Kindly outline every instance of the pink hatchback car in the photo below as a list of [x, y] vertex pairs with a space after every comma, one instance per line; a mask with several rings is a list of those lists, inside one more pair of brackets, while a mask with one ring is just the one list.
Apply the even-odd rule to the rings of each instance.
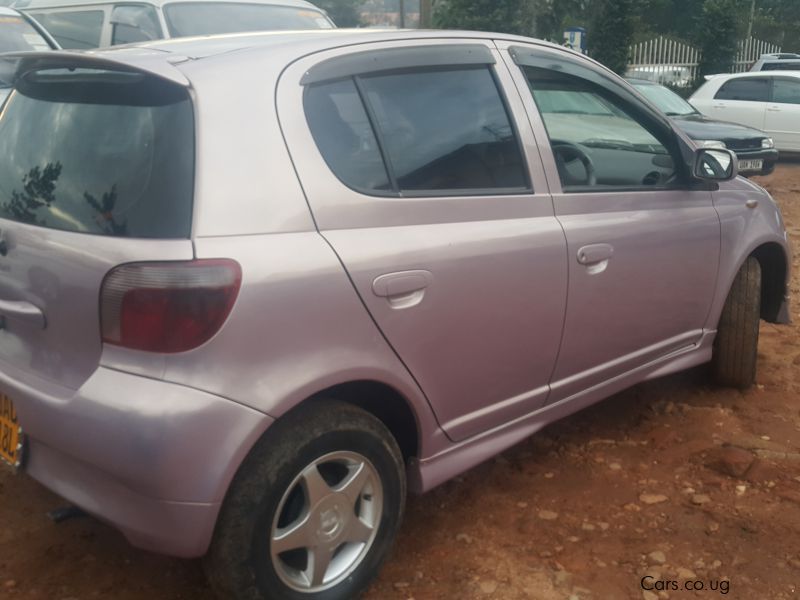
[[597, 63], [563, 48], [524, 38], [475, 33], [330, 31], [176, 40], [90, 53], [36, 53], [7, 58], [16, 86], [0, 112], [0, 421], [3, 458], [76, 505], [119, 528], [138, 547], [185, 557], [205, 556], [211, 580], [224, 597], [307, 600], [351, 598], [364, 589], [387, 555], [401, 521], [406, 491], [424, 492], [534, 433], [547, 424], [635, 383], [710, 361], [721, 383], [745, 387], [754, 380], [759, 318], [780, 323], [788, 320], [789, 248], [780, 212], [764, 189], [735, 175], [735, 156], [728, 150], [698, 149], [634, 89]]

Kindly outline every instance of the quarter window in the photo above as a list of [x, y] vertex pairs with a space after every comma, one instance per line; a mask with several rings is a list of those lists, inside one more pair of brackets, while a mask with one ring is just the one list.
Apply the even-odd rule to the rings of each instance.
[[800, 104], [800, 81], [785, 79], [775, 79], [773, 87], [773, 102], [777, 103], [796, 104]]
[[560, 71], [528, 66], [522, 66], [548, 134], [564, 192], [601, 191], [611, 188], [635, 188], [665, 186], [675, 178], [676, 170], [674, 160], [665, 146], [650, 129], [633, 116], [623, 101], [600, 86], [587, 80]]
[[89, 49], [99, 47], [104, 17], [104, 12], [99, 10], [92, 10], [88, 11], [78, 11], [43, 13], [37, 13], [31, 14], [56, 40], [65, 49]]
[[715, 96], [715, 99], [766, 102], [769, 100], [770, 87], [770, 81], [765, 78], [739, 78], [730, 80], [723, 84]]
[[[370, 74], [338, 82], [311, 86], [306, 93], [305, 106], [312, 132], [321, 151], [331, 169], [347, 185], [363, 191], [395, 195], [507, 193], [519, 193], [530, 188], [519, 144], [505, 105], [489, 67], [481, 66]], [[347, 102], [337, 95], [347, 90]]]
[[305, 108], [309, 123], [318, 147], [329, 166], [342, 181], [351, 187], [369, 192], [388, 192], [392, 189], [384, 162], [373, 131], [353, 80], [349, 79], [312, 86], [306, 94]]

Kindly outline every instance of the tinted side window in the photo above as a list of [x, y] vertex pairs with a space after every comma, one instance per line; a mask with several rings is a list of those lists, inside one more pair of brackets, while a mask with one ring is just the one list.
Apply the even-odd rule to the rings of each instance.
[[769, 100], [770, 81], [768, 79], [754, 78], [741, 78], [730, 80], [722, 85], [715, 96], [715, 99], [737, 100], [744, 101], [756, 101], [765, 102]]
[[489, 67], [483, 66], [454, 70], [432, 70], [409, 73], [379, 74], [363, 78], [362, 83], [369, 103], [373, 110], [389, 161], [401, 191], [422, 191], [522, 189], [529, 187], [519, 146], [503, 101]]
[[99, 47], [104, 17], [103, 11], [95, 10], [88, 11], [78, 11], [47, 13], [33, 13], [32, 16], [43, 25], [64, 49], [90, 49]]
[[773, 85], [773, 97], [772, 101], [777, 103], [800, 104], [800, 81], [784, 79], [775, 79]]
[[523, 69], [546, 128], [564, 191], [602, 191], [609, 188], [664, 186], [674, 178], [676, 170], [674, 161], [664, 144], [638, 119], [631, 115], [625, 102], [604, 88], [584, 79], [555, 70], [526, 66]]
[[306, 92], [305, 109], [316, 142], [331, 169], [347, 185], [363, 191], [395, 195], [402, 193], [418, 194], [429, 192], [458, 194], [502, 190], [508, 193], [519, 192], [530, 188], [519, 144], [500, 93], [489, 68], [482, 66], [454, 69], [430, 69], [422, 71], [375, 74], [311, 86]]

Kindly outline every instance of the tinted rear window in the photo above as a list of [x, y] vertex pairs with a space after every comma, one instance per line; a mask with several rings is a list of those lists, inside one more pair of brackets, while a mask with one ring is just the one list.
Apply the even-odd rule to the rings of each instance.
[[769, 100], [770, 88], [770, 84], [768, 79], [753, 78], [741, 78], [737, 79], [733, 79], [725, 83], [716, 94], [715, 99], [739, 100], [744, 101], [756, 101], [765, 102]]
[[322, 12], [307, 8], [225, 2], [213, 3], [206, 2], [200, 3], [183, 2], [165, 5], [164, 11], [171, 37], [178, 37], [275, 30], [328, 29], [334, 27]]
[[773, 62], [768, 62], [764, 63], [761, 70], [767, 71], [780, 70], [800, 70], [800, 60], [796, 60], [792, 61], [788, 60], [783, 60], [779, 61]]
[[28, 75], [18, 83], [0, 118], [0, 217], [49, 228], [121, 237], [164, 238], [186, 238], [190, 235], [194, 165], [194, 129], [191, 103], [184, 89], [139, 74], [86, 70], [65, 71], [53, 70]]

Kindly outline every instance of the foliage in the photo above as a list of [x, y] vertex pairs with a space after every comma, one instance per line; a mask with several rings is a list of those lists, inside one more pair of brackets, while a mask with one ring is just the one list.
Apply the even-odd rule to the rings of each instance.
[[709, 74], [722, 73], [731, 71], [737, 50], [737, 40], [740, 39], [739, 30], [740, 22], [736, 15], [737, 0], [706, 0], [704, 4], [699, 29], [696, 36], [698, 45], [701, 52], [701, 57], [698, 68], [698, 80], [702, 80], [703, 76]]
[[601, 0], [599, 10], [590, 28], [589, 43], [590, 54], [595, 59], [617, 73], [623, 74], [627, 68], [629, 51], [629, 46], [633, 42], [634, 28], [632, 9], [634, 4], [634, 0]]
[[356, 27], [361, 25], [361, 8], [364, 3], [363, 0], [313, 0], [314, 4], [326, 11], [338, 27]]
[[434, 9], [434, 26], [445, 29], [459, 29], [531, 35], [533, 31], [533, 20], [532, 3], [528, 0], [449, 0], [437, 2]]

